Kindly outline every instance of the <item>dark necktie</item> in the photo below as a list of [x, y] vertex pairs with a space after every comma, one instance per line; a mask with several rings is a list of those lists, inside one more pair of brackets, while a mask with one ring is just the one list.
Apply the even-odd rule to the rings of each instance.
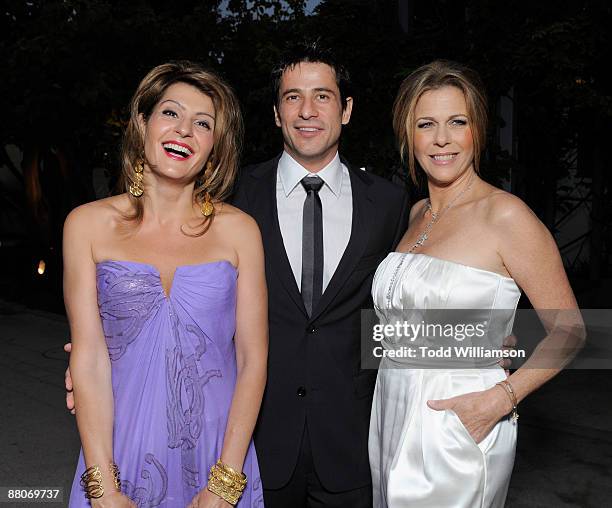
[[325, 182], [317, 176], [307, 176], [302, 179], [301, 183], [307, 193], [304, 204], [303, 211], [302, 261], [301, 292], [304, 303], [309, 316], [311, 316], [322, 294], [324, 257], [323, 244], [322, 205], [318, 192]]

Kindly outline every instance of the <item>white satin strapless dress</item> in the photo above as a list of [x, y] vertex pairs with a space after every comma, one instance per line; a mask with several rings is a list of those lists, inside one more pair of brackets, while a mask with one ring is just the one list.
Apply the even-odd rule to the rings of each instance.
[[[373, 484], [374, 508], [460, 508], [503, 507], [514, 462], [517, 431], [516, 423], [507, 418], [499, 422], [481, 443], [477, 445], [453, 411], [433, 411], [426, 404], [427, 400], [442, 399], [489, 388], [506, 377], [503, 369], [490, 360], [492, 367], [468, 369], [422, 369], [392, 364], [398, 361], [383, 358], [378, 372], [369, 431], [369, 453]], [[373, 283], [373, 301], [379, 317], [384, 321], [385, 310], [420, 309], [512, 309], [500, 313], [495, 324], [500, 343], [511, 332], [514, 314], [521, 293], [513, 279], [491, 272], [421, 254], [391, 252], [378, 268]]]

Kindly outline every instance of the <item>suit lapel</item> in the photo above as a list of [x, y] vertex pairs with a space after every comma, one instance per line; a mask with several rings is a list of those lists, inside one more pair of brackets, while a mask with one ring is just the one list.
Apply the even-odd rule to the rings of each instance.
[[371, 228], [371, 221], [374, 214], [374, 207], [368, 191], [369, 183], [366, 174], [351, 167], [344, 159], [343, 162], [349, 170], [351, 182], [351, 188], [353, 208], [350, 239], [341, 259], [310, 320], [313, 321], [320, 316], [336, 296], [360, 260], [367, 245]]
[[277, 277], [284, 287], [290, 297], [301, 312], [307, 315], [283, 242], [278, 219], [276, 189], [278, 161], [278, 157], [254, 169], [252, 175], [257, 181], [250, 199], [251, 205], [254, 212], [260, 218], [259, 223], [261, 230], [263, 241], [265, 245], [267, 270], [271, 277]]

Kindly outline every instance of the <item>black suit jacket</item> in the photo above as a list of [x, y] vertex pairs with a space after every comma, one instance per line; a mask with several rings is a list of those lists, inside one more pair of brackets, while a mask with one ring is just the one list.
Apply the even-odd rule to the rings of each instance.
[[349, 243], [335, 272], [312, 315], [308, 317], [285, 250], [277, 216], [276, 193], [278, 157], [270, 161], [243, 169], [233, 202], [257, 221], [263, 237], [269, 298], [269, 352], [267, 384], [255, 434], [255, 442], [264, 489], [282, 488], [289, 480], [297, 461], [304, 425], [307, 420], [315, 469], [323, 485], [331, 491], [343, 491], [365, 486], [371, 482], [367, 446], [369, 421], [376, 371], [360, 369], [360, 308], [371, 307], [371, 287], [374, 271], [382, 259], [395, 247], [406, 228], [409, 210], [407, 194], [403, 189], [382, 178], [353, 168], [345, 161], [350, 173], [353, 204], [352, 228]]

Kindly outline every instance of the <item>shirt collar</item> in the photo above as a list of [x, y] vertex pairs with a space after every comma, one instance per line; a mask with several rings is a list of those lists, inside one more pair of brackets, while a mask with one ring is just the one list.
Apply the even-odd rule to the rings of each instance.
[[[291, 193], [305, 176], [311, 175], [315, 175], [315, 173], [311, 173], [296, 161], [284, 150], [278, 164], [278, 171], [286, 198]], [[343, 168], [337, 151], [335, 157], [320, 171], [316, 173], [336, 197], [339, 197], [342, 185]]]

